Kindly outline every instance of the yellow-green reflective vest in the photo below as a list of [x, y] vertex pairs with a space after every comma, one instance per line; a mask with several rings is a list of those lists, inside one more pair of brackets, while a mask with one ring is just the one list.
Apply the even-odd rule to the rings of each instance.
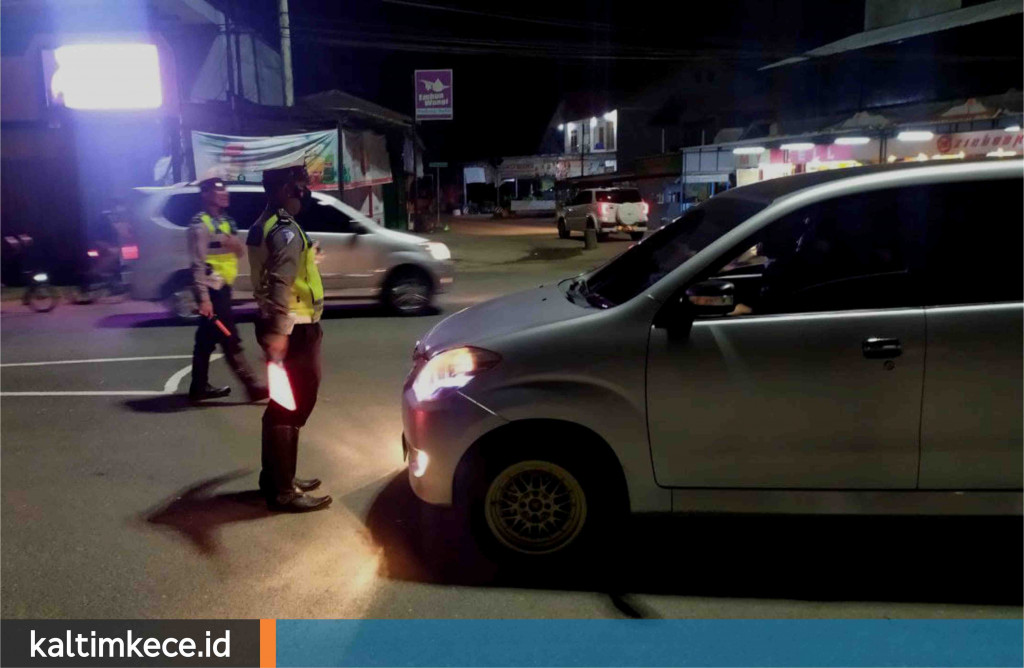
[[[296, 225], [302, 238], [303, 248], [298, 265], [298, 271], [292, 289], [291, 311], [303, 319], [308, 318], [310, 322], [318, 322], [322, 313], [324, 293], [321, 277], [315, 261], [315, 251], [307, 235], [300, 226]], [[266, 244], [271, 232], [279, 220], [276, 214], [269, 217], [264, 224], [263, 233], [263, 243]]]
[[202, 221], [210, 233], [207, 249], [206, 262], [212, 270], [221, 276], [227, 285], [232, 285], [238, 273], [238, 258], [233, 252], [226, 250], [222, 242], [223, 235], [231, 236], [232, 232], [230, 223], [224, 219], [219, 219], [219, 224], [215, 226], [211, 216], [205, 212], [200, 215]]

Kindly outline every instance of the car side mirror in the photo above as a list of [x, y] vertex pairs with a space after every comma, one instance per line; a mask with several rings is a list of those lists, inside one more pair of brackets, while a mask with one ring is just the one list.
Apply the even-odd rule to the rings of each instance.
[[723, 316], [733, 311], [735, 307], [735, 286], [730, 282], [718, 279], [711, 279], [690, 286], [686, 291], [686, 299], [691, 307], [691, 311], [695, 317], [708, 317]]

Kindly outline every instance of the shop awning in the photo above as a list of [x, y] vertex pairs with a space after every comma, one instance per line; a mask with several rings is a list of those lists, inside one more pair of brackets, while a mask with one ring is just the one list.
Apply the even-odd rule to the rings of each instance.
[[1024, 12], [1020, 0], [994, 0], [986, 3], [933, 15], [855, 34], [806, 52], [801, 55], [785, 59], [760, 68], [760, 71], [802, 62], [817, 57], [823, 57], [913, 38], [958, 27], [1001, 18]]

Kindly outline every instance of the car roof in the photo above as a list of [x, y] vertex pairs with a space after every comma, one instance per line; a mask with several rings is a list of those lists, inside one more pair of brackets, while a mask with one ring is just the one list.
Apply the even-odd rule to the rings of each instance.
[[1024, 166], [1022, 159], [1002, 159], [982, 158], [974, 160], [928, 161], [874, 165], [827, 170], [776, 178], [730, 189], [717, 195], [717, 197], [741, 199], [767, 205], [774, 201], [802, 190], [829, 183], [863, 176], [890, 173], [901, 173], [911, 170], [928, 168], [932, 171], [945, 168], [952, 174], [962, 174], [966, 169], [999, 163], [1016, 163], [1019, 168]]
[[638, 190], [638, 187], [628, 186], [617, 186], [613, 187], [609, 187], [591, 188], [583, 189], [583, 191], [591, 191], [598, 192], [609, 191], [632, 190]]

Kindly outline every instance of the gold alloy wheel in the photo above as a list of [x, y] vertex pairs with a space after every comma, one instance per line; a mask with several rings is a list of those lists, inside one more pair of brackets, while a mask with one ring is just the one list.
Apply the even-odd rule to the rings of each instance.
[[551, 462], [533, 460], [516, 463], [506, 468], [492, 481], [485, 496], [485, 517], [492, 534], [505, 546], [520, 553], [534, 555], [550, 554], [566, 547], [576, 538], [585, 523], [587, 511], [586, 499], [582, 486], [569, 471]]

